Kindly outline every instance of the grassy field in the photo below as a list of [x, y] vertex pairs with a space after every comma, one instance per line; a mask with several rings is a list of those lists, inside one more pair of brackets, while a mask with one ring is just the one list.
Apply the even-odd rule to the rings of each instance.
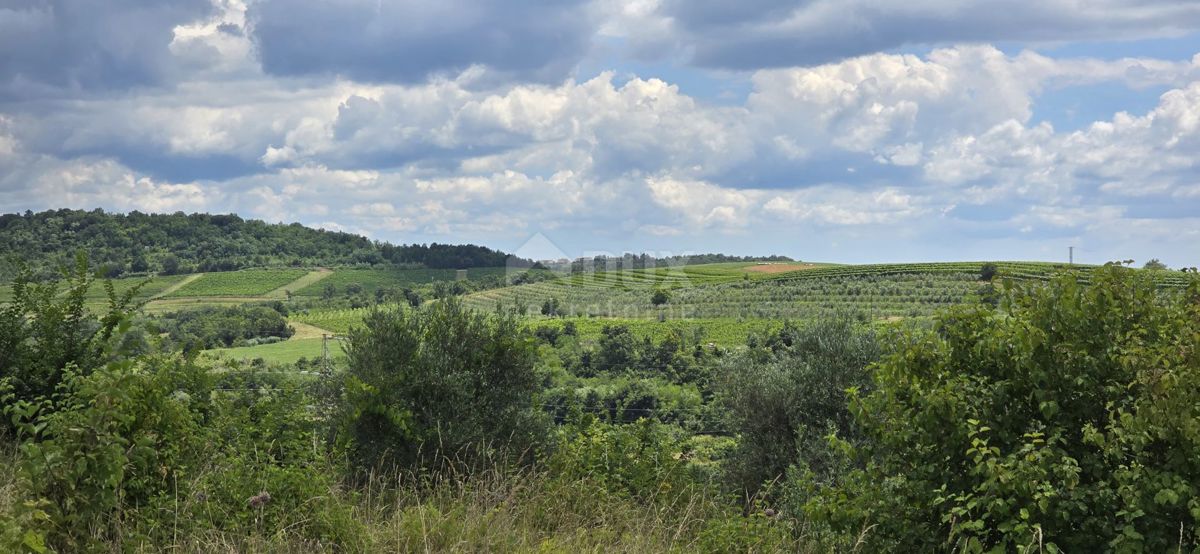
[[207, 273], [168, 295], [169, 298], [192, 297], [207, 297], [264, 296], [307, 275], [310, 271], [303, 269], [253, 269], [231, 272]]
[[[403, 289], [436, 281], [452, 281], [456, 279], [456, 269], [396, 269], [348, 268], [334, 270], [332, 274], [307, 286], [293, 291], [296, 295], [317, 297], [322, 295], [326, 287], [332, 286], [339, 292], [344, 292], [349, 285], [357, 284], [369, 295], [379, 288]], [[503, 277], [506, 271], [505, 267], [467, 269], [467, 280], [474, 280], [492, 276]]]
[[[225, 357], [239, 360], [244, 359], [251, 360], [261, 358], [267, 362], [289, 364], [294, 363], [301, 358], [313, 359], [321, 357], [323, 352], [322, 338], [300, 338], [277, 343], [245, 347], [209, 350], [205, 352], [208, 356]], [[341, 342], [337, 339], [328, 341], [329, 350], [331, 358], [337, 358], [344, 357]]]

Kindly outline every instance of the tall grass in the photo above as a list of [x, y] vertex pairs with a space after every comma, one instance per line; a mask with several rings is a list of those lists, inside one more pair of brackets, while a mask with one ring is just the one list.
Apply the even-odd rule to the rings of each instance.
[[[169, 541], [139, 542], [140, 529], [121, 529], [112, 536], [124, 537], [100, 545], [103, 551], [119, 552], [252, 553], [335, 552], [600, 552], [658, 553], [667, 552], [811, 552], [819, 549], [794, 535], [791, 521], [758, 513], [748, 515], [713, 489], [702, 485], [640, 499], [609, 491], [591, 477], [567, 478], [529, 467], [492, 468], [424, 474], [405, 473], [369, 474], [355, 488], [333, 487], [323, 493], [352, 514], [355, 540], [338, 544], [320, 541], [291, 528], [228, 531], [193, 522]], [[10, 447], [0, 450], [0, 517], [6, 517], [23, 500], [17, 476], [18, 456]], [[178, 499], [179, 518], [193, 512], [186, 504], [199, 501], [194, 498]], [[158, 513], [158, 521], [171, 521], [171, 515]]]

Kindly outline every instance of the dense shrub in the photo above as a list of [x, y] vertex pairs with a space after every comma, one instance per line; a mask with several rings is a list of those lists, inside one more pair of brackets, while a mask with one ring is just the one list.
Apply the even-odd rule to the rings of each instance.
[[92, 540], [111, 540], [125, 523], [128, 508], [145, 504], [166, 491], [201, 458], [200, 451], [205, 446], [198, 416], [207, 400], [204, 370], [185, 360], [155, 358], [138, 361], [114, 362], [85, 375], [68, 369], [54, 399], [47, 401], [52, 408], [17, 420], [25, 440], [21, 447], [23, 473], [31, 496], [41, 501], [49, 517], [48, 534], [52, 548], [71, 551], [80, 550]]
[[780, 478], [793, 466], [824, 482], [833, 479], [839, 468], [823, 437], [831, 433], [857, 443], [859, 434], [847, 404], [847, 388], [870, 388], [868, 365], [878, 358], [879, 348], [873, 333], [857, 327], [851, 319], [844, 317], [819, 321], [806, 326], [799, 326], [789, 323], [766, 337], [761, 346], [724, 358], [716, 373], [717, 405], [726, 415], [727, 425], [739, 438], [737, 451], [730, 464], [731, 478], [747, 492], [754, 493], [765, 483]]
[[161, 331], [166, 333], [172, 342], [187, 351], [267, 343], [264, 339], [287, 339], [295, 333], [286, 320], [288, 309], [282, 302], [274, 302], [267, 305], [247, 306], [210, 307], [174, 312], [155, 318], [154, 323]]
[[536, 359], [535, 338], [510, 315], [489, 316], [468, 311], [454, 298], [438, 302], [421, 311], [403, 310], [376, 311], [365, 317], [363, 326], [351, 329], [347, 350], [348, 364], [344, 402], [344, 425], [352, 456], [361, 468], [383, 463], [411, 467], [430, 467], [452, 457], [473, 458], [478, 450], [500, 445], [510, 452], [520, 452], [540, 441], [545, 420], [533, 404], [541, 381], [533, 366]]
[[[85, 303], [86, 294], [94, 281], [87, 260], [80, 256], [74, 267], [62, 273], [64, 287], [60, 289], [60, 282], [34, 283], [26, 272], [12, 284], [12, 301], [0, 307], [0, 385], [9, 391], [9, 399], [3, 411], [11, 417], [13, 409], [35, 410], [56, 391], [68, 368], [83, 375], [127, 353], [122, 348], [137, 348], [137, 343], [123, 341], [138, 287], [134, 287], [119, 296], [109, 283], [105, 283], [109, 298], [108, 310], [100, 317], [89, 311]], [[12, 420], [7, 416], [0, 427], [11, 429]]]
[[820, 490], [805, 482], [796, 482], [810, 516], [852, 536], [869, 527], [866, 539], [873, 550], [923, 551], [946, 549], [965, 551], [1038, 549], [1085, 552], [1194, 550], [1200, 542], [1197, 532], [1200, 515], [1200, 353], [1200, 285], [1195, 282], [1184, 292], [1163, 292], [1145, 274], [1114, 266], [1095, 270], [1087, 287], [1074, 275], [1060, 275], [1046, 285], [1006, 286], [998, 309], [985, 304], [953, 309], [939, 317], [936, 333], [915, 331], [900, 337], [875, 370], [875, 391], [857, 394], [852, 406], [869, 439], [857, 452], [866, 467], [849, 473], [841, 486]]

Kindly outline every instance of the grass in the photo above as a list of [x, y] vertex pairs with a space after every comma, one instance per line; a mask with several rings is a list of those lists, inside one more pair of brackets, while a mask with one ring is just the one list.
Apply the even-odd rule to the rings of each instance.
[[[555, 476], [542, 469], [478, 469], [435, 478], [402, 474], [369, 476], [367, 485], [350, 489], [338, 484], [319, 492], [312, 504], [324, 506], [322, 513], [307, 514], [312, 518], [328, 517], [327, 513], [345, 513], [349, 517], [326, 523], [337, 526], [343, 545], [315, 539], [303, 529], [312, 522], [301, 519], [298, 526], [272, 530], [253, 527], [226, 530], [203, 520], [189, 520], [185, 530], [154, 544], [141, 543], [135, 529], [123, 529], [121, 522], [113, 522], [114, 538], [104, 542], [102, 551], [207, 553], [374, 552], [620, 552], [638, 554], [677, 552], [826, 552], [808, 539], [794, 537], [790, 520], [769, 518], [760, 513], [745, 514], [709, 486], [697, 485], [644, 499], [609, 492], [601, 481], [586, 477], [576, 479]], [[23, 498], [16, 485], [18, 455], [7, 447], [0, 454], [0, 516], [12, 515]], [[161, 518], [166, 525], [197, 513], [196, 498], [190, 495], [177, 500]], [[315, 472], [336, 472], [335, 467], [312, 467]], [[219, 466], [201, 471], [221, 471]]]
[[302, 269], [253, 269], [231, 272], [207, 273], [168, 295], [169, 298], [188, 297], [249, 297], [264, 296], [307, 275], [309, 271]]
[[[291, 364], [302, 358], [313, 359], [320, 358], [323, 354], [323, 338], [299, 338], [271, 344], [243, 347], [208, 350], [206, 353], [212, 356], [251, 360], [260, 358], [269, 363]], [[328, 342], [331, 359], [344, 357], [341, 341], [335, 339]]]
[[[385, 269], [363, 268], [343, 268], [333, 270], [332, 274], [318, 281], [293, 291], [298, 296], [321, 296], [327, 286], [332, 286], [339, 292], [344, 292], [349, 285], [356, 284], [362, 287], [363, 291], [369, 295], [381, 288], [403, 289], [439, 281], [452, 281], [456, 279], [456, 269]], [[467, 269], [467, 279], [472, 280], [494, 276], [503, 277], [506, 271], [505, 267]]]

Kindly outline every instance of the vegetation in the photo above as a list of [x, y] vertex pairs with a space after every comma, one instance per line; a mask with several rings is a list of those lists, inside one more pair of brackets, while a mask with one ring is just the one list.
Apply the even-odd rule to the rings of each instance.
[[284, 286], [306, 275], [309, 271], [301, 269], [253, 269], [234, 272], [216, 273], [207, 273], [188, 283], [167, 296], [172, 297], [219, 296], [260, 296]]
[[209, 307], [168, 313], [154, 319], [151, 329], [167, 336], [171, 342], [186, 352], [216, 348], [274, 343], [291, 337], [294, 332], [288, 325], [286, 318], [288, 311], [283, 303], [278, 301], [268, 305], [250, 306]]
[[507, 254], [476, 245], [395, 245], [373, 242], [359, 235], [308, 228], [297, 224], [269, 224], [256, 220], [244, 220], [236, 215], [194, 214], [144, 214], [136, 211], [125, 214], [65, 209], [34, 213], [0, 215], [0, 250], [12, 259], [0, 259], [0, 281], [7, 281], [18, 275], [21, 263], [30, 266], [37, 279], [53, 278], [60, 266], [71, 265], [74, 252], [83, 251], [109, 278], [125, 274], [219, 272], [253, 267], [403, 264], [435, 268], [502, 267], [509, 264], [528, 268], [533, 262], [509, 259]]
[[[274, 300], [139, 315], [145, 286], [176, 295], [154, 303], [222, 300], [183, 292], [193, 286], [276, 294], [289, 270], [318, 286], [347, 269], [316, 276], [297, 269], [211, 273], [190, 282], [100, 282], [82, 258], [57, 282], [17, 277], [0, 314], [0, 551], [386, 551], [393, 550], [788, 551], [1176, 551], [1200, 548], [1196, 421], [1200, 404], [1200, 281], [1190, 273], [1003, 263], [759, 267], [745, 262], [577, 275], [477, 292], [462, 299], [450, 281], [413, 285], [414, 302], [390, 281], [337, 281], [329, 298], [292, 294]], [[575, 301], [607, 298], [669, 317], [598, 318], [570, 316]], [[749, 317], [684, 318], [682, 307], [713, 314], [749, 312]], [[329, 329], [345, 333], [345, 342], [316, 338]], [[246, 344], [198, 357], [192, 350]], [[905, 310], [905, 319], [879, 322], [879, 316]], [[246, 277], [239, 283], [204, 280], [222, 275]], [[655, 290], [668, 297], [656, 308]]]
[[872, 549], [918, 551], [944, 548], [968, 551], [1040, 548], [1050, 551], [1161, 551], [1197, 548], [1199, 474], [1195, 424], [1200, 385], [1200, 285], [1196, 281], [1183, 293], [1162, 293], [1149, 276], [1116, 266], [1095, 270], [1087, 287], [1072, 275], [1057, 276], [1047, 285], [1009, 285], [996, 309], [982, 303], [946, 311], [933, 331], [911, 331], [896, 338], [874, 373], [873, 391], [856, 390], [851, 404], [866, 439], [861, 445], [842, 444], [858, 467], [827, 488], [800, 471], [792, 480], [806, 515], [844, 534], [870, 527], [865, 539]]

